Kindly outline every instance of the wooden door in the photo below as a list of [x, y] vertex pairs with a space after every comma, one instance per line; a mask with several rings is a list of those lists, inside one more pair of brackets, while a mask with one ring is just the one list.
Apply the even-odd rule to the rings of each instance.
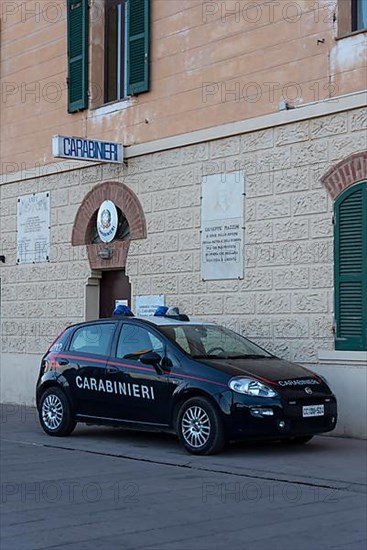
[[100, 318], [112, 317], [115, 307], [116, 300], [127, 300], [130, 308], [131, 306], [131, 286], [124, 270], [119, 270], [115, 271], [106, 271], [102, 272], [102, 278], [100, 282]]

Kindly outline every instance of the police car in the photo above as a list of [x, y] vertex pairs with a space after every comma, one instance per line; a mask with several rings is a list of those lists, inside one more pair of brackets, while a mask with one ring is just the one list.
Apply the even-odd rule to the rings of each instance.
[[269, 438], [298, 444], [308, 442], [314, 434], [332, 431], [337, 423], [337, 405], [335, 397], [324, 379], [303, 367], [278, 358], [237, 333], [215, 324], [191, 320], [174, 309], [160, 308], [153, 317], [135, 318], [128, 309], [121, 316], [70, 326], [59, 336], [42, 359], [36, 393], [40, 423], [47, 434], [55, 436], [68, 436], [79, 422], [117, 426], [131, 426], [147, 429], [174, 431], [186, 449], [193, 454], [212, 454], [220, 451], [228, 440]]

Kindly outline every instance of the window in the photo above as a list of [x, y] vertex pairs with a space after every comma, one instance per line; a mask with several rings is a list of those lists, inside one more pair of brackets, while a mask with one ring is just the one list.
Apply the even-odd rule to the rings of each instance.
[[163, 356], [164, 348], [164, 343], [150, 331], [142, 327], [135, 325], [124, 324], [122, 328], [118, 344], [117, 353], [118, 358], [138, 359], [141, 354], [153, 351]]
[[367, 181], [352, 186], [340, 195], [335, 204], [335, 315], [336, 333], [335, 346], [337, 350], [363, 351], [367, 349]]
[[164, 327], [164, 332], [168, 337], [179, 345], [186, 353], [190, 353], [190, 347], [188, 339], [184, 330], [182, 327], [178, 326], [173, 328], [169, 327]]
[[105, 53], [104, 57], [105, 71], [104, 99], [106, 103], [122, 99], [127, 96], [148, 91], [149, 87], [149, 0], [106, 0], [105, 5]]
[[352, 20], [352, 26], [351, 30], [354, 31], [362, 30], [367, 28], [367, 0], [352, 0], [352, 12], [351, 16]]
[[[104, 0], [104, 20], [94, 2], [89, 5], [88, 0], [67, 0], [67, 14], [68, 80], [68, 112], [73, 113], [88, 108], [89, 102], [94, 109], [102, 104], [119, 100], [129, 96], [149, 91], [149, 77], [150, 5], [150, 0]], [[100, 45], [104, 40], [104, 51], [100, 53]], [[91, 61], [89, 64], [89, 47], [91, 52]], [[91, 85], [89, 90], [89, 65]]]
[[103, 324], [93, 324], [88, 326], [84, 326], [76, 330], [74, 334], [71, 342], [69, 351], [73, 351], [79, 353], [83, 353], [96, 355], [107, 356], [110, 354], [110, 345], [115, 329], [116, 323], [105, 323]]
[[349, 34], [352, 32], [358, 32], [367, 29], [367, 0], [338, 0], [338, 36], [341, 37]]
[[110, 102], [124, 97], [124, 67], [125, 49], [124, 45], [125, 31], [125, 9], [126, 7], [125, 0], [106, 0], [105, 17], [105, 102]]
[[89, 11], [88, 0], [68, 0], [67, 5], [67, 27], [68, 31], [67, 40], [68, 70], [68, 112], [72, 113], [88, 108], [88, 31]]
[[[224, 327], [213, 325], [197, 325], [190, 324], [183, 326], [172, 327], [170, 326], [162, 326], [161, 331], [172, 340], [173, 340], [187, 353], [194, 357], [211, 357], [226, 358], [247, 356], [266, 357], [271, 357], [270, 354], [252, 342], [238, 334]], [[172, 330], [175, 332], [173, 339]]]

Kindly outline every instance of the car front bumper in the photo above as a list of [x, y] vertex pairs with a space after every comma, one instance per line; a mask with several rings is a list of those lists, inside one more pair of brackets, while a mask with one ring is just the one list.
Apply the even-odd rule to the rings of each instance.
[[[306, 397], [292, 398], [282, 397], [273, 399], [255, 398], [233, 394], [231, 404], [224, 415], [227, 434], [230, 439], [251, 439], [291, 437], [301, 435], [312, 435], [331, 431], [335, 428], [337, 421], [337, 403], [334, 395], [320, 395], [312, 398]], [[317, 407], [323, 404], [323, 414], [319, 416], [304, 416], [304, 407]]]

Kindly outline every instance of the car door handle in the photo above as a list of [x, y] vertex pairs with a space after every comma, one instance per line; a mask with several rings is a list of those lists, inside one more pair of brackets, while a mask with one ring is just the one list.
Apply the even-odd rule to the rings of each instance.
[[57, 361], [60, 366], [67, 366], [69, 363], [69, 361], [65, 359], [61, 359]]
[[107, 373], [114, 373], [119, 372], [119, 369], [116, 367], [107, 366], [106, 371], [107, 369]]

